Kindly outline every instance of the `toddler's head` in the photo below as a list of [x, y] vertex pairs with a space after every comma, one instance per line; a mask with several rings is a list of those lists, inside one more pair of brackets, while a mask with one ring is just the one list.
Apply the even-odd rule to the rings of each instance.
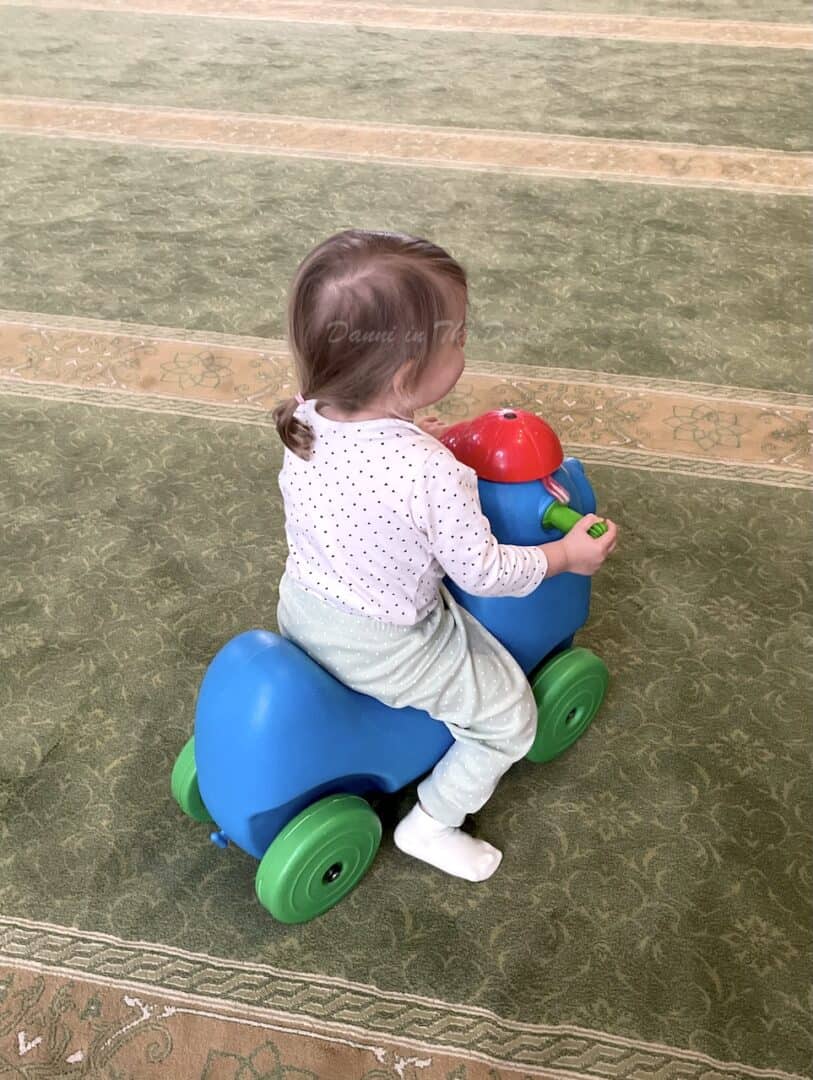
[[[347, 414], [377, 407], [392, 415], [410, 418], [414, 410], [438, 401], [452, 388], [462, 372], [467, 293], [466, 272], [446, 251], [424, 239], [397, 233], [351, 229], [335, 234], [312, 250], [299, 266], [292, 284], [288, 310], [288, 333], [302, 395]], [[293, 397], [275, 408], [274, 417], [282, 442], [301, 457], [308, 457], [312, 440], [311, 429], [293, 416], [298, 402]]]

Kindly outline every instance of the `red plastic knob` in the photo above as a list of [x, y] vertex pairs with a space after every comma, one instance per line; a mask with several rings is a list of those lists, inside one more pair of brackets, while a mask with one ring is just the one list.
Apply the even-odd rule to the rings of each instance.
[[473, 468], [482, 480], [519, 483], [543, 478], [555, 472], [563, 462], [564, 456], [561, 444], [555, 432], [544, 420], [534, 414], [519, 409], [501, 409], [488, 412], [472, 420], [459, 423], [447, 429], [441, 440], [461, 462]]

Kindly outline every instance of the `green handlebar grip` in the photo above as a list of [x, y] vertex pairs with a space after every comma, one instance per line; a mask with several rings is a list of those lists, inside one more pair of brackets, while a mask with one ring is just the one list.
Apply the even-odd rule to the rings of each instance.
[[[542, 526], [546, 529], [555, 529], [563, 533], [567, 533], [584, 516], [557, 501], [550, 504], [542, 518]], [[588, 534], [594, 538], [598, 538], [607, 532], [607, 525], [603, 522], [596, 522], [588, 530]]]

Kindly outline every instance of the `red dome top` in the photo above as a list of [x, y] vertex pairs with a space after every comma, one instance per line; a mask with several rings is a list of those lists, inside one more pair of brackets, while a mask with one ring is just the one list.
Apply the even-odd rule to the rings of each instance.
[[479, 478], [490, 481], [520, 483], [544, 478], [555, 472], [563, 462], [564, 454], [558, 437], [549, 425], [537, 415], [521, 410], [501, 409], [488, 412], [472, 420], [459, 423], [449, 428], [444, 434], [441, 441], [462, 462], [475, 470]]

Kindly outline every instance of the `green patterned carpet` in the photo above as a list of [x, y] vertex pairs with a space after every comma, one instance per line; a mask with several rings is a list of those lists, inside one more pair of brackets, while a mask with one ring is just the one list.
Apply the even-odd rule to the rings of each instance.
[[361, 27], [332, 27], [329, 35], [300, 24], [265, 25], [201, 20], [195, 29], [195, 49], [189, 50], [189, 19], [113, 14], [46, 12], [8, 9], [0, 45], [0, 94], [267, 112], [358, 120], [391, 120], [395, 110], [400, 123], [543, 131], [592, 136], [767, 147], [790, 150], [810, 149], [813, 143], [808, 120], [812, 102], [804, 53], [795, 50], [743, 49], [629, 41], [542, 39], [519, 35], [456, 34], [453, 50], [447, 35]]
[[0, 198], [16, 208], [16, 220], [0, 238], [7, 247], [1, 307], [281, 337], [285, 292], [301, 252], [361, 215], [369, 227], [396, 227], [434, 238], [464, 262], [470, 274], [472, 297], [472, 357], [798, 391], [810, 389], [808, 346], [811, 285], [800, 237], [810, 231], [808, 200], [780, 196], [550, 180], [426, 169], [201, 153], [7, 137], [0, 149]]
[[[4, 914], [153, 941], [237, 960], [257, 961], [490, 1008], [515, 1020], [561, 1022], [697, 1049], [722, 1059], [803, 1071], [808, 1059], [807, 969], [811, 799], [807, 734], [800, 720], [811, 692], [799, 648], [809, 631], [808, 570], [797, 543], [809, 520], [810, 498], [802, 491], [592, 466], [601, 501], [623, 524], [625, 554], [605, 572], [584, 641], [605, 657], [615, 680], [600, 719], [571, 752], [548, 766], [518, 765], [479, 818], [482, 833], [507, 849], [504, 868], [486, 889], [452, 881], [399, 855], [386, 832], [382, 853], [357, 891], [322, 919], [299, 928], [272, 922], [253, 899], [253, 860], [209, 845], [205, 829], [182, 818], [169, 797], [167, 780], [174, 756], [191, 729], [194, 691], [208, 660], [224, 639], [248, 627], [274, 625], [276, 573], [284, 556], [280, 500], [273, 480], [280, 450], [270, 427], [152, 413], [5, 396], [0, 421], [10, 521], [3, 558], [4, 678], [0, 715], [3, 841], [0, 905]], [[381, 807], [389, 824], [409, 798], [406, 793]]]
[[[811, 716], [810, 479], [806, 463], [810, 370], [810, 75], [802, 0], [376, 0], [328, 26], [333, 0], [279, 13], [261, 0], [226, 0], [202, 18], [206, 0], [164, 0], [175, 15], [133, 10], [162, 0], [93, 0], [107, 10], [81, 11], [81, 0], [0, 5], [0, 1078], [27, 1080], [802, 1080], [811, 1065]], [[470, 370], [449, 410], [485, 400], [556, 412], [565, 439], [579, 440], [603, 509], [622, 524], [620, 551], [597, 580], [590, 623], [579, 639], [605, 657], [613, 677], [608, 700], [588, 734], [556, 762], [513, 768], [475, 825], [506, 852], [500, 872], [480, 888], [442, 876], [394, 850], [391, 827], [413, 796], [409, 790], [377, 806], [386, 826], [380, 855], [356, 891], [321, 919], [297, 928], [276, 924], [255, 901], [251, 858], [217, 850], [169, 798], [170, 767], [191, 731], [196, 690], [209, 659], [236, 632], [274, 624], [277, 583], [286, 553], [277, 476], [282, 448], [264, 410], [291, 379], [284, 349], [238, 336], [280, 339], [286, 289], [295, 265], [314, 243], [350, 224], [429, 235], [465, 264], [471, 284]], [[161, 998], [168, 1009], [141, 1048], [133, 1009]], [[598, 36], [576, 17], [551, 37], [531, 16], [543, 11], [595, 16]], [[653, 16], [654, 38], [642, 32], [598, 27], [603, 15]], [[702, 20], [706, 44], [686, 44], [667, 19]], [[455, 28], [455, 7], [490, 16], [489, 32]], [[233, 1047], [231, 1066], [210, 1073], [205, 1054]], [[264, 1038], [276, 1041], [268, 1068], [254, 1056]], [[134, 1044], [110, 1051], [113, 1030]], [[420, 23], [433, 8], [440, 29]]]

